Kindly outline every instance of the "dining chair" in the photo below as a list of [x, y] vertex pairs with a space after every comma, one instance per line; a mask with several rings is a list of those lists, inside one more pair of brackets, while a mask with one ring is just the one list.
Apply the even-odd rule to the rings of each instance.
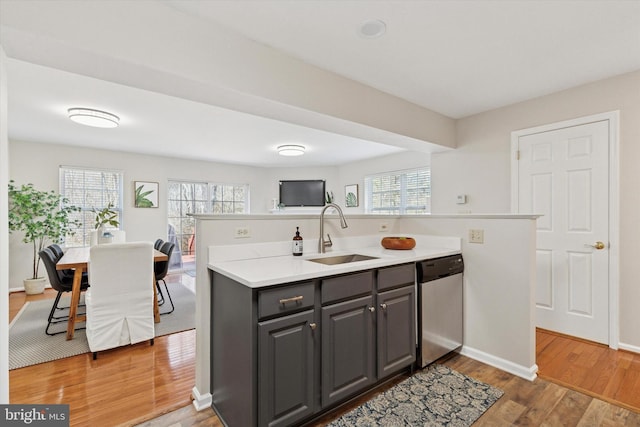
[[[164, 242], [158, 250], [167, 255], [167, 261], [159, 261], [155, 263], [154, 268], [156, 284], [159, 300], [158, 305], [162, 306], [165, 302], [165, 293], [170, 303], [171, 307], [170, 311], [160, 312], [161, 315], [169, 314], [173, 312], [175, 308], [169, 291], [165, 279], [168, 272], [171, 256], [175, 247], [175, 244], [170, 242]], [[165, 292], [163, 292], [160, 285], [160, 281], [164, 283]]]
[[[56, 260], [56, 264], [64, 255], [64, 253], [61, 247], [57, 244], [52, 244], [47, 247], [47, 248], [51, 250], [55, 256]], [[61, 271], [65, 278], [73, 278], [74, 274], [75, 273], [73, 269], [66, 269], [64, 270], [59, 270], [57, 271]], [[86, 272], [83, 272], [83, 280], [88, 280], [86, 279], [87, 275]]]
[[87, 311], [86, 334], [90, 350], [93, 354], [93, 358], [97, 359], [97, 352], [125, 345], [138, 343], [148, 339], [153, 346], [155, 333], [154, 326], [154, 294], [153, 290], [154, 254], [152, 242], [131, 242], [97, 245], [90, 248], [90, 259], [88, 265], [90, 287], [85, 296]]
[[155, 241], [154, 245], [154, 249], [159, 250], [164, 242], [164, 240], [160, 238], [159, 238]]
[[[49, 314], [47, 326], [45, 330], [46, 334], [52, 336], [62, 333], [66, 333], [66, 329], [58, 332], [50, 332], [49, 330], [52, 324], [54, 324], [68, 321], [68, 314], [63, 316], [55, 316], [56, 310], [63, 310], [70, 307], [60, 307], [59, 304], [61, 297], [64, 293], [72, 291], [73, 283], [73, 276], [65, 275], [63, 270], [56, 270], [56, 264], [59, 259], [50, 248], [46, 248], [39, 252], [39, 256], [43, 263], [46, 269], [50, 284], [57, 294]], [[81, 291], [85, 291], [89, 287], [86, 274], [81, 281]], [[85, 329], [82, 327], [75, 330]]]

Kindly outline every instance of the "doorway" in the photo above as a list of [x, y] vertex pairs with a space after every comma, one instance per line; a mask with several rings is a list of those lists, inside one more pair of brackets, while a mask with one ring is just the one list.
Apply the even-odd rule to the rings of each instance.
[[514, 212], [543, 214], [537, 221], [537, 260], [535, 297], [536, 309], [536, 326], [568, 335], [617, 347], [618, 337], [617, 229], [618, 195], [617, 164], [617, 134], [618, 112], [613, 112], [512, 132], [512, 151], [515, 159], [512, 163], [512, 207]]

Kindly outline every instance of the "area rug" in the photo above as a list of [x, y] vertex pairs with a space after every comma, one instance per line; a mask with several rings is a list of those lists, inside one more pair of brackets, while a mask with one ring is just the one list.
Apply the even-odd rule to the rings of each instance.
[[[9, 330], [9, 366], [10, 370], [90, 352], [85, 331], [76, 329], [73, 340], [67, 341], [65, 333], [49, 336], [45, 334], [47, 319], [53, 300], [49, 299], [30, 302], [26, 304], [10, 325]], [[172, 299], [174, 303], [175, 309], [171, 314], [162, 315], [160, 323], [155, 324], [155, 331], [156, 337], [170, 334], [195, 328], [195, 294], [186, 287], [178, 284], [169, 284]], [[49, 332], [56, 332], [66, 330], [66, 321], [52, 326]], [[62, 297], [59, 306], [69, 306], [69, 297]], [[58, 310], [56, 316], [67, 314], [69, 310], [64, 311]], [[168, 302], [159, 309], [161, 313], [168, 308]]]
[[471, 425], [503, 395], [503, 391], [462, 374], [442, 365], [434, 364], [396, 385], [334, 421], [328, 425], [333, 427], [372, 426], [446, 426], [465, 427]]

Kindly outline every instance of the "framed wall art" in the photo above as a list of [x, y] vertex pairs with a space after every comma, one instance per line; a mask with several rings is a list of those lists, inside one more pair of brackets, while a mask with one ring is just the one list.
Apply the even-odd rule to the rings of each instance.
[[345, 185], [345, 207], [358, 207], [359, 203], [358, 196], [358, 184], [354, 184], [350, 185]]
[[156, 182], [134, 181], [135, 199], [134, 207], [141, 208], [158, 208], [158, 192], [159, 184]]

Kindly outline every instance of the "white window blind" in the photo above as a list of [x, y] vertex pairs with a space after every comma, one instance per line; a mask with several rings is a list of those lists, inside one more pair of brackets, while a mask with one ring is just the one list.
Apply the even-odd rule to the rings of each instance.
[[95, 229], [95, 219], [94, 208], [98, 210], [107, 207], [111, 202], [113, 210], [118, 212], [118, 220], [122, 229], [123, 181], [122, 172], [117, 170], [88, 169], [79, 167], [60, 166], [60, 194], [69, 200], [71, 204], [80, 207], [81, 211], [74, 214], [83, 225], [75, 231], [74, 236], [67, 236], [65, 243], [68, 247], [89, 245], [90, 239], [90, 232]]
[[422, 167], [414, 169], [382, 173], [365, 177], [365, 212], [375, 214], [421, 214], [430, 213], [431, 185], [430, 167]]

